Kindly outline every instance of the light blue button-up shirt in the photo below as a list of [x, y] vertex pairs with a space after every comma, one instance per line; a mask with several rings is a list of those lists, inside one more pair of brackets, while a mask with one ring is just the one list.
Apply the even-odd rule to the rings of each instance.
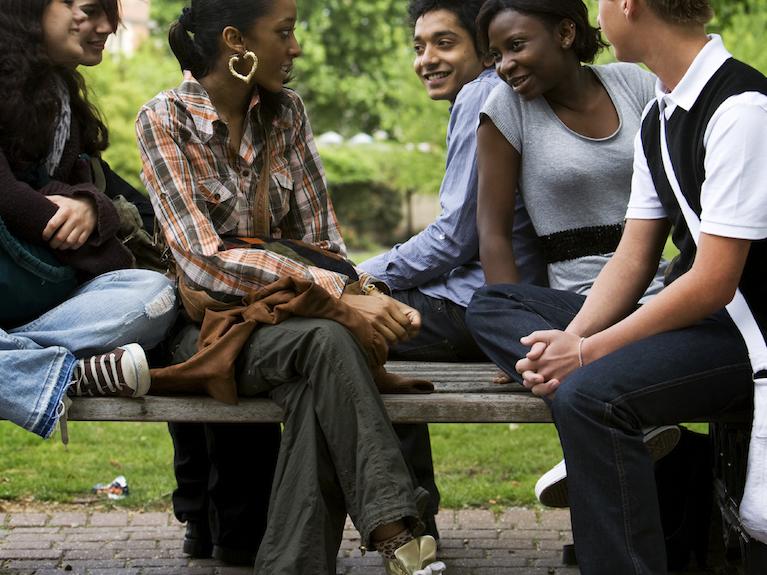
[[[479, 260], [479, 246], [476, 219], [478, 178], [476, 152], [480, 110], [492, 90], [500, 81], [493, 69], [486, 69], [474, 80], [463, 87], [450, 110], [450, 120], [447, 133], [447, 155], [446, 170], [439, 193], [441, 212], [436, 221], [406, 242], [395, 246], [387, 252], [363, 262], [358, 267], [382, 280], [394, 291], [416, 288], [428, 296], [449, 300], [461, 306], [467, 306], [475, 290], [484, 285], [485, 279]], [[512, 240], [521, 282], [545, 285], [546, 272], [545, 263], [535, 247], [535, 232], [518, 193]]]

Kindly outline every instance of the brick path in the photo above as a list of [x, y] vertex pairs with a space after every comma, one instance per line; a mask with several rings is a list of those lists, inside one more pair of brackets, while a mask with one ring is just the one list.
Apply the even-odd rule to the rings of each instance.
[[[51, 575], [55, 574], [118, 575], [243, 575], [252, 573], [252, 569], [228, 567], [213, 560], [190, 560], [180, 552], [184, 528], [168, 513], [54, 511], [0, 513], [0, 575]], [[578, 568], [564, 567], [561, 562], [562, 544], [572, 542], [567, 511], [512, 508], [496, 517], [491, 512], [482, 510], [443, 511], [437, 516], [441, 538], [440, 558], [448, 564], [448, 575], [578, 575]], [[369, 553], [363, 558], [359, 551], [359, 534], [348, 524], [338, 563], [338, 575], [375, 575], [384, 573], [377, 553]]]

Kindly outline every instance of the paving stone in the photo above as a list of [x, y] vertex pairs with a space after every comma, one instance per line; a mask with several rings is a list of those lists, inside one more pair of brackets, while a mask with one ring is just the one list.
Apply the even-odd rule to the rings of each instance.
[[557, 529], [563, 531], [569, 531], [571, 528], [569, 509], [552, 509], [554, 510], [549, 510], [540, 517], [539, 523], [542, 528], [549, 529]]
[[23, 549], [14, 549], [2, 548], [0, 551], [0, 560], [11, 559], [59, 559], [62, 555], [62, 550], [58, 549], [31, 549], [27, 548]]
[[498, 522], [502, 528], [515, 528], [521, 525], [523, 525], [529, 528], [537, 524], [538, 520], [537, 514], [535, 510], [526, 508], [510, 508], [501, 513]]
[[95, 512], [90, 515], [90, 520], [89, 524], [92, 526], [113, 527], [128, 526], [128, 512], [118, 512], [114, 511], [112, 512]]
[[169, 518], [167, 513], [155, 512], [149, 512], [145, 513], [135, 513], [130, 518], [130, 526], [156, 526], [167, 527], [169, 523]]
[[60, 526], [77, 527], [86, 525], [87, 521], [87, 513], [53, 513], [47, 525], [54, 526]]
[[12, 514], [9, 523], [9, 527], [44, 527], [48, 520], [48, 515], [45, 513], [15, 513], [17, 514]]
[[494, 527], [496, 519], [494, 513], [488, 510], [462, 510], [458, 512], [455, 523], [457, 523], [460, 529], [486, 529]]

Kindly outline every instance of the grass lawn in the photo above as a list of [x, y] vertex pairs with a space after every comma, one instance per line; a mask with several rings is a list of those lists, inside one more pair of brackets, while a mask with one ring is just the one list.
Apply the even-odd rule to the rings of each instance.
[[[114, 504], [135, 509], [165, 509], [170, 507], [170, 494], [175, 485], [172, 472], [172, 446], [165, 424], [147, 423], [110, 423], [70, 422], [70, 444], [66, 447], [57, 439], [44, 441], [8, 422], [0, 422], [0, 508], [3, 501], [29, 502], [33, 501], [65, 503], [109, 502], [89, 493], [94, 483], [109, 482], [119, 474], [127, 478], [131, 492], [130, 496]], [[536, 504], [533, 487], [538, 477], [562, 457], [555, 428], [548, 424], [509, 425], [505, 424], [436, 424], [430, 426], [436, 472], [444, 508], [528, 506]], [[697, 431], [706, 431], [705, 423], [690, 426]], [[247, 489], [247, 478], [243, 478], [243, 489]]]
[[[130, 496], [115, 504], [132, 508], [161, 509], [168, 507], [174, 483], [171, 466], [172, 448], [165, 424], [143, 423], [108, 423], [70, 422], [70, 444], [65, 448], [58, 439], [43, 441], [8, 422], [0, 422], [0, 501], [50, 501], [64, 503], [103, 501], [90, 494], [90, 490], [94, 483], [111, 481], [117, 474], [126, 476], [131, 492]], [[532, 488], [538, 476], [561, 458], [555, 430], [551, 425], [493, 425], [442, 424], [431, 426], [435, 464], [444, 508], [528, 505], [534, 502]]]

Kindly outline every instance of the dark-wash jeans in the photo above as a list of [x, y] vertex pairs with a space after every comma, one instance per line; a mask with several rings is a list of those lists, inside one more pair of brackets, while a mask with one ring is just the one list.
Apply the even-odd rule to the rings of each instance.
[[[566, 459], [572, 525], [580, 569], [584, 575], [654, 575], [667, 573], [665, 551], [651, 457], [643, 444], [642, 427], [716, 418], [732, 413], [747, 413], [752, 409], [753, 393], [752, 375], [745, 344], [728, 315], [723, 310], [693, 326], [644, 338], [575, 371], [564, 380], [550, 404]], [[467, 324], [483, 349], [495, 363], [513, 375], [515, 362], [528, 351], [518, 339], [538, 329], [564, 329], [580, 308], [585, 298], [571, 293], [524, 285], [492, 285], [478, 290], [467, 311]]]
[[[414, 288], [409, 290], [394, 291], [391, 296], [419, 311], [422, 318], [422, 326], [418, 335], [411, 340], [392, 347], [389, 355], [390, 359], [410, 361], [455, 362], [487, 361], [487, 358], [474, 341], [465, 323], [465, 308], [449, 300], [431, 297]], [[428, 424], [395, 424], [394, 428], [399, 438], [403, 455], [413, 474], [416, 484], [429, 492], [430, 501], [423, 519], [426, 526], [426, 532], [438, 539], [439, 535], [434, 517], [439, 511], [440, 494], [435, 480]]]

